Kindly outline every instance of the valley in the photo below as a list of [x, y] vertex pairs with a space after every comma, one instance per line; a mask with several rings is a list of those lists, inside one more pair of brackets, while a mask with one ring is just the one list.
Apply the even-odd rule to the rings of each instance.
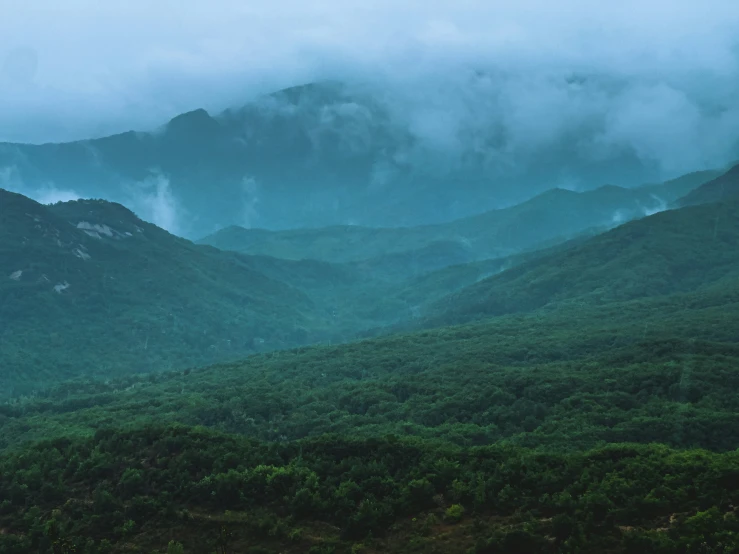
[[43, 205], [19, 194], [0, 190], [0, 322], [0, 385], [0, 552], [14, 554], [47, 547], [54, 552], [190, 552], [309, 553], [730, 552], [739, 547], [738, 485], [739, 287], [739, 204], [729, 193], [737, 169], [632, 189], [604, 187], [581, 193], [554, 189], [512, 207], [436, 225], [386, 228], [339, 226], [283, 231], [229, 227], [194, 244], [145, 221], [122, 205], [94, 199]]

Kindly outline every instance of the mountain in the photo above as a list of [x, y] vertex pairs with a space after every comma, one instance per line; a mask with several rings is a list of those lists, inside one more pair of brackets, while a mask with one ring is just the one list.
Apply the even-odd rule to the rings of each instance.
[[726, 172], [724, 170], [703, 170], [689, 173], [662, 183], [646, 184], [637, 187], [641, 190], [653, 194], [668, 204], [671, 204], [700, 186], [719, 177]]
[[[98, 201], [76, 201], [44, 206], [17, 194], [0, 191], [0, 265], [11, 273], [0, 277], [0, 373], [4, 390], [33, 378], [37, 394], [0, 402], [0, 552], [165, 552], [462, 553], [649, 552], [733, 552], [739, 550], [739, 524], [736, 516], [739, 436], [739, 200], [665, 210], [600, 233], [591, 226], [566, 243], [550, 235], [547, 249], [448, 267], [403, 281], [413, 265], [433, 266], [420, 239], [419, 258], [404, 260], [402, 251], [339, 263], [242, 254], [190, 243], [141, 220], [121, 205]], [[225, 336], [240, 356], [239, 341], [253, 336], [245, 323], [268, 327], [283, 346], [315, 338], [349, 322], [328, 303], [344, 295], [366, 307], [380, 304], [382, 286], [406, 291], [410, 303], [481, 278], [488, 272], [499, 272], [437, 304], [424, 329], [334, 346], [326, 344], [256, 353], [241, 360], [228, 360]], [[489, 235], [500, 241], [514, 220], [528, 225], [524, 241], [540, 235], [555, 222], [542, 207], [575, 219], [590, 199], [556, 191], [507, 218], [464, 219], [464, 232], [503, 220]], [[134, 363], [168, 366], [165, 372], [122, 371]], [[219, 364], [183, 370], [167, 346], [190, 362]], [[609, 187], [596, 191], [599, 199], [622, 199], [624, 191]], [[380, 285], [368, 274], [373, 267], [388, 279]], [[348, 251], [329, 244], [325, 251], [348, 256]], [[288, 335], [304, 324], [307, 335]]]
[[539, 249], [524, 252], [505, 257], [489, 259], [446, 267], [404, 280], [394, 290], [394, 297], [412, 306], [412, 312], [416, 318], [436, 301], [448, 295], [480, 281], [526, 262], [551, 255], [556, 252], [563, 252], [584, 242], [592, 236], [599, 234], [600, 229], [590, 229], [575, 238], [563, 242], [555, 241], [555, 246], [546, 246]]
[[[0, 264], [7, 269], [0, 281], [0, 363], [9, 369], [1, 374], [5, 392], [11, 394], [80, 374], [114, 375], [193, 366], [240, 357], [255, 352], [331, 340], [347, 340], [359, 333], [401, 323], [417, 316], [421, 307], [491, 273], [519, 262], [509, 257], [479, 264], [486, 273], [459, 264], [470, 259], [470, 247], [461, 241], [440, 240], [423, 243], [423, 234], [409, 228], [407, 242], [421, 246], [414, 253], [398, 252], [342, 263], [308, 259], [294, 260], [221, 251], [211, 246], [193, 244], [140, 219], [122, 205], [99, 200], [80, 200], [44, 206], [22, 195], [0, 190]], [[346, 232], [389, 234], [375, 245], [364, 235], [357, 238], [374, 255], [393, 242], [395, 231], [346, 228]], [[435, 275], [435, 270], [452, 266], [445, 275]], [[294, 231], [297, 237], [319, 231]], [[339, 243], [336, 252], [346, 252]]]
[[539, 257], [477, 283], [439, 301], [432, 309], [429, 325], [456, 323], [484, 317], [535, 310], [546, 307], [554, 308], [566, 304], [598, 304], [695, 291], [724, 281], [735, 282], [739, 276], [739, 200], [720, 204], [710, 204], [665, 211], [640, 220], [630, 222], [588, 240], [573, 248]]
[[707, 182], [696, 188], [681, 198], [675, 203], [679, 206], [687, 206], [703, 204], [739, 198], [739, 165], [736, 165], [727, 172]]
[[[338, 286], [352, 276], [314, 263], [282, 261], [278, 263], [192, 244], [136, 217], [121, 205], [95, 200], [76, 201], [44, 206], [23, 196], [0, 190], [0, 296], [0, 358], [2, 390], [8, 393], [15, 387], [26, 388], [78, 374], [93, 373], [100, 375], [189, 366], [242, 356], [256, 351], [306, 343], [336, 337], [335, 329], [343, 325], [327, 308], [316, 304], [308, 294], [311, 279], [320, 281], [322, 287]], [[307, 285], [301, 290], [298, 281]]]
[[84, 545], [88, 552], [184, 552], [209, 552], [221, 546], [237, 552], [408, 552], [409, 543], [420, 545], [417, 551], [459, 554], [471, 552], [533, 553], [580, 552], [730, 552], [739, 547], [735, 511], [739, 434], [738, 374], [739, 290], [735, 282], [697, 292], [597, 306], [568, 306], [543, 313], [506, 316], [475, 324], [387, 337], [334, 347], [321, 346], [253, 356], [245, 360], [192, 371], [65, 383], [23, 401], [0, 405], [0, 495], [3, 499], [0, 551], [12, 554], [34, 551], [33, 544]]
[[624, 153], [598, 160], [583, 156], [577, 141], [565, 140], [537, 151], [530, 159], [505, 163], [507, 143], [513, 140], [499, 125], [483, 126], [461, 122], [462, 128], [430, 128], [428, 122], [438, 119], [438, 113], [423, 113], [423, 106], [404, 107], [385, 95], [361, 86], [324, 82], [295, 87], [254, 99], [241, 107], [213, 115], [201, 109], [178, 115], [155, 131], [129, 131], [115, 135], [67, 143], [33, 145], [9, 143], [0, 144], [0, 187], [44, 199], [100, 197], [126, 205], [142, 217], [185, 237], [202, 237], [228, 225], [277, 229], [353, 224], [372, 227], [413, 226], [449, 221], [519, 202], [564, 182], [575, 181], [589, 189], [606, 181], [629, 185], [653, 180], [655, 172], [632, 153]]
[[[663, 207], [652, 191], [611, 186], [580, 193], [555, 189], [516, 206], [435, 226], [376, 229], [354, 226], [276, 232], [230, 228], [205, 240], [222, 248], [236, 248], [240, 243], [242, 253], [193, 244], [142, 220], [120, 204], [96, 200], [61, 202], [46, 207], [28, 198], [2, 190], [0, 260], [7, 271], [0, 281], [0, 361], [11, 369], [3, 374], [9, 393], [13, 386], [24, 390], [38, 382], [51, 382], [77, 374], [115, 374], [205, 364], [264, 350], [350, 338], [422, 317], [444, 313], [437, 322], [462, 321], [471, 315], [534, 309], [567, 298], [582, 297], [588, 286], [601, 291], [604, 299], [632, 298], [652, 294], [648, 280], [642, 282], [643, 291], [604, 281], [617, 264], [635, 264], [633, 257], [624, 263], [620, 246], [639, 249], [640, 241], [624, 235], [632, 223], [590, 241], [581, 242], [604, 228]], [[733, 212], [721, 213], [709, 233], [720, 242], [730, 240]], [[659, 240], [681, 240], [703, 218], [662, 229]], [[707, 251], [699, 251], [705, 226], [685, 239], [683, 251], [665, 254], [707, 256]], [[190, 117], [176, 123], [182, 135], [193, 120], [199, 132], [205, 128], [205, 114]], [[605, 256], [616, 256], [604, 271], [587, 265]], [[508, 301], [490, 303], [505, 288]], [[585, 253], [562, 264], [557, 257]], [[451, 301], [457, 315], [447, 314], [444, 307]], [[553, 270], [547, 264], [552, 259], [561, 269]], [[470, 284], [473, 288], [445, 297]], [[578, 286], [565, 290], [563, 282]], [[647, 265], [644, 255], [635, 261]]]
[[203, 238], [199, 243], [250, 254], [265, 254], [293, 260], [309, 258], [337, 263], [362, 262], [366, 271], [383, 264], [378, 261], [390, 257], [403, 261], [410, 268], [414, 263], [418, 268], [416, 274], [466, 262], [505, 256], [570, 239], [593, 228], [607, 228], [666, 208], [666, 200], [656, 196], [652, 188], [627, 189], [615, 186], [604, 186], [591, 191], [577, 192], [560, 189], [550, 190], [520, 204], [443, 224], [405, 228], [372, 228], [356, 226], [345, 226], [279, 231], [230, 227]]

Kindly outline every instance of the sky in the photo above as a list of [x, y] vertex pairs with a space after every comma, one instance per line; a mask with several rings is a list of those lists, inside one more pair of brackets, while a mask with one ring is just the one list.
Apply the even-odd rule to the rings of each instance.
[[[145, 130], [159, 126], [178, 113], [201, 107], [213, 112], [244, 103], [262, 93], [321, 78], [361, 82], [375, 87], [414, 131], [438, 142], [440, 147], [451, 147], [468, 126], [492, 125], [502, 121], [513, 137], [510, 148], [531, 149], [598, 120], [604, 129], [588, 146], [592, 154], [628, 143], [645, 157], [660, 161], [667, 175], [726, 162], [739, 135], [739, 3], [731, 1], [633, 0], [605, 3], [580, 0], [522, 0], [515, 2], [491, 0], [362, 1], [350, 0], [214, 0], [206, 1], [181, 0], [0, 0], [0, 140], [37, 143], [83, 139], [132, 129]], [[473, 72], [483, 72], [488, 78], [469, 83]]]

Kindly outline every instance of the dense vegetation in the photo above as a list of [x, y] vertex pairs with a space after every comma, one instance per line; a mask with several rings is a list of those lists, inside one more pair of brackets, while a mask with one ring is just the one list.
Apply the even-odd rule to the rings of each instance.
[[253, 442], [200, 429], [147, 427], [132, 431], [99, 431], [90, 439], [48, 441], [3, 458], [0, 462], [0, 551], [9, 554], [23, 554], [35, 550], [92, 554], [115, 552], [159, 552], [169, 542], [168, 552], [334, 553], [389, 552], [509, 553], [600, 552], [735, 552], [739, 546], [739, 522], [734, 507], [738, 501], [739, 456], [698, 451], [678, 452], [659, 446], [612, 446], [575, 454], [538, 453], [499, 445], [466, 449], [443, 444], [390, 437], [369, 440], [329, 437], [281, 445]]
[[145, 423], [165, 421], [206, 425], [264, 440], [289, 440], [326, 433], [377, 435], [387, 433], [440, 437], [465, 446], [506, 439], [519, 444], [552, 448], [590, 448], [606, 442], [637, 441], [725, 450], [739, 447], [739, 435], [735, 435], [737, 349], [734, 341], [739, 332], [739, 289], [735, 283], [696, 293], [589, 308], [562, 307], [529, 315], [503, 317], [477, 324], [367, 340], [337, 347], [320, 347], [261, 354], [240, 362], [182, 372], [134, 376], [102, 382], [75, 381], [47, 390], [37, 397], [15, 400], [0, 408], [1, 446], [8, 446], [25, 440], [79, 432], [86, 434], [100, 425], [119, 421]]
[[[386, 282], [362, 275], [359, 263], [299, 262], [224, 252], [161, 234], [100, 202], [65, 203], [46, 209], [17, 196], [7, 197], [22, 206], [1, 228], [4, 260], [30, 259], [22, 275], [63, 271], [48, 282], [8, 278], [4, 314], [24, 322], [20, 309], [45, 296], [35, 289], [63, 279], [95, 287], [80, 268], [107, 271], [106, 255], [135, 268], [139, 254], [189, 274], [169, 283], [173, 294], [185, 294], [184, 284], [200, 277], [208, 291], [232, 291], [228, 267], [241, 279], [248, 272], [265, 303], [251, 315], [279, 321], [293, 307], [318, 329], [317, 304], [348, 326], [349, 315], [337, 315], [330, 301], [347, 298], [355, 321], [388, 316], [394, 306], [424, 305], [449, 290], [471, 285], [429, 307], [428, 316], [395, 327], [405, 331], [339, 345], [310, 346], [258, 353], [239, 361], [150, 373], [112, 372], [104, 379], [82, 376], [0, 404], [0, 553], [107, 553], [421, 553], [739, 553], [739, 342], [739, 204], [731, 201], [664, 212], [592, 237], [588, 235], [535, 252], [449, 267], [407, 280], [409, 260], [386, 261]], [[153, 279], [142, 290], [155, 305], [171, 298]], [[80, 318], [89, 307], [77, 300], [68, 309]], [[69, 297], [66, 289], [48, 294], [55, 302]], [[228, 310], [229, 292], [214, 309]], [[83, 355], [103, 357], [96, 346]], [[185, 260], [203, 260], [193, 270]]]
[[[79, 201], [43, 206], [23, 196], [0, 190], [0, 263], [5, 269], [0, 277], [0, 375], [0, 396], [29, 392], [45, 385], [79, 375], [116, 375], [155, 370], [177, 369], [243, 357], [251, 353], [325, 341], [351, 339], [357, 331], [406, 320], [418, 313], [420, 304], [436, 299], [483, 276], [480, 271], [462, 266], [450, 267], [442, 277], [428, 272], [422, 288], [413, 279], [417, 259], [387, 257], [379, 263], [384, 269], [380, 276], [363, 265], [340, 265], [314, 260], [293, 261], [264, 256], [249, 256], [192, 244], [145, 222], [120, 205], [99, 201]], [[519, 262], [512, 257], [488, 263], [487, 274]], [[434, 258], [438, 252], [429, 252], [431, 266], [444, 265]], [[417, 296], [423, 289], [427, 298]]]
[[[81, 381], [56, 387], [39, 397], [8, 403], [0, 411], [5, 454], [1, 495], [8, 497], [0, 524], [9, 553], [45, 543], [43, 522], [55, 520], [62, 535], [91, 552], [163, 549], [171, 539], [185, 543], [187, 552], [214, 551], [222, 524], [233, 533], [231, 552], [415, 552], [733, 552], [737, 547], [732, 507], [739, 473], [736, 388], [739, 383], [739, 291], [726, 283], [700, 292], [589, 308], [561, 308], [464, 326], [370, 340], [334, 348], [323, 347], [262, 354], [239, 363], [160, 375], [131, 377], [107, 383]], [[230, 435], [170, 426], [175, 424], [204, 425]], [[40, 446], [24, 446], [29, 439], [53, 438]], [[125, 426], [125, 431], [94, 431]]]
[[140, 220], [121, 206], [100, 202], [83, 201], [46, 207], [21, 196], [0, 190], [0, 264], [4, 269], [0, 281], [0, 362], [4, 369], [0, 381], [3, 395], [15, 387], [22, 389], [84, 373], [111, 374], [179, 367], [242, 356], [264, 347], [299, 344], [330, 337], [330, 316], [301, 291], [256, 270], [252, 259], [195, 245]]
[[439, 301], [432, 309], [430, 324], [462, 322], [477, 318], [532, 310], [556, 303], [571, 302], [595, 304], [666, 295], [700, 289], [721, 281], [739, 279], [739, 201], [727, 202], [666, 211], [637, 221], [630, 222], [566, 250], [538, 257], [466, 288]]

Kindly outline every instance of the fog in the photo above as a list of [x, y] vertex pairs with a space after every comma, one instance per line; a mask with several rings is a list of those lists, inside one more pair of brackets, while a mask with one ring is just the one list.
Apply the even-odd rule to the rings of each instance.
[[[739, 136], [739, 70], [736, 39], [739, 35], [739, 6], [729, 1], [624, 1], [609, 6], [578, 0], [506, 3], [481, 1], [393, 2], [326, 1], [309, 3], [283, 0], [268, 3], [221, 0], [183, 4], [175, 1], [98, 3], [92, 0], [0, 2], [0, 140], [36, 143], [82, 139], [132, 129], [153, 129], [180, 112], [203, 107], [213, 114], [276, 89], [320, 79], [335, 79], [360, 85], [382, 99], [394, 117], [429, 148], [447, 154], [439, 163], [450, 163], [456, 153], [481, 152], [500, 165], [524, 163], [542, 150], [566, 141], [588, 158], [607, 158], [627, 149], [634, 152], [666, 179], [690, 170], [719, 166], [734, 160]], [[494, 145], [496, 129], [507, 138], [503, 144]]]

